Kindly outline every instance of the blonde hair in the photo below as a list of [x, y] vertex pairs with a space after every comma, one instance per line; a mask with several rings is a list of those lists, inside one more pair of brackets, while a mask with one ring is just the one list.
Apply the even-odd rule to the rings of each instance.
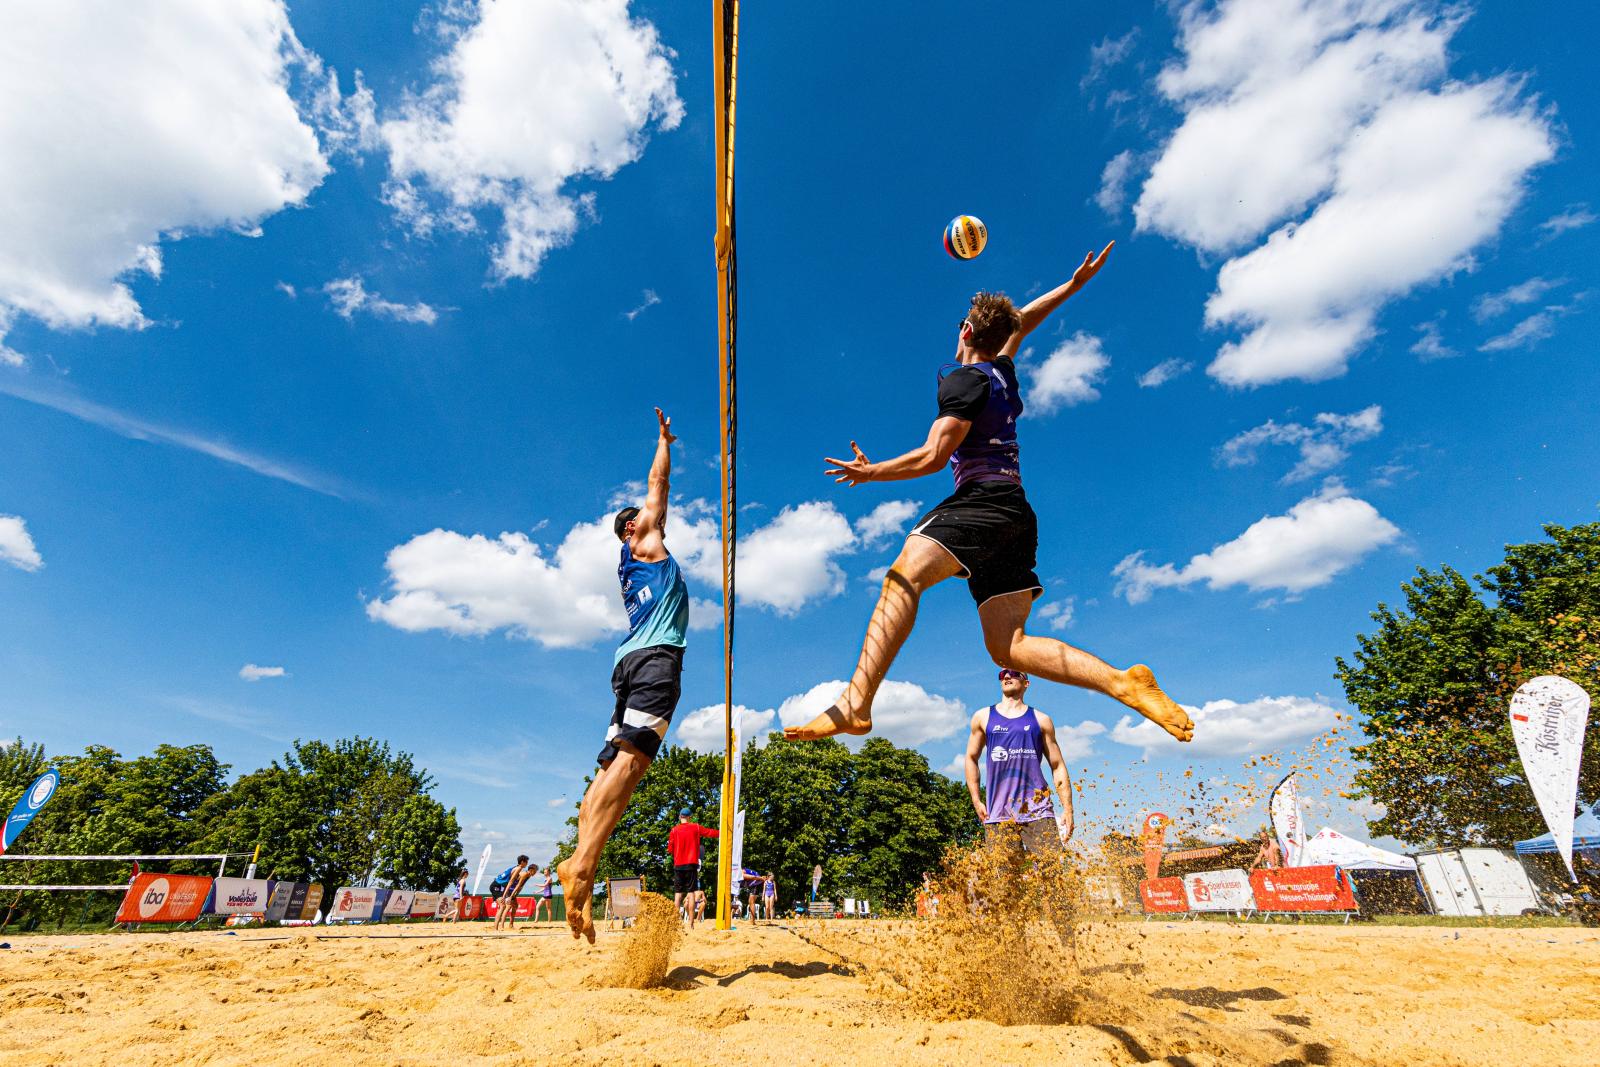
[[981, 352], [988, 354], [997, 353], [1007, 341], [1021, 326], [1021, 315], [1009, 298], [1005, 294], [981, 291], [973, 296], [966, 320], [972, 329], [971, 346]]

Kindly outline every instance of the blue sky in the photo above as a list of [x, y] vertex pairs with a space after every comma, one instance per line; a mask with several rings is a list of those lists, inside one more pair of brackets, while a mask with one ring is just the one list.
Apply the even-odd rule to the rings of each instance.
[[[690, 569], [701, 621], [688, 654], [680, 739], [700, 744], [720, 690], [714, 543], [716, 405], [709, 11], [693, 5], [545, 0], [439, 6], [178, 2], [136, 17], [116, 4], [11, 5], [0, 19], [0, 358], [0, 730], [63, 750], [207, 741], [241, 770], [264, 764], [293, 738], [375, 734], [417, 754], [461, 813], [467, 845], [550, 851], [604, 732], [620, 614], [606, 514], [647, 471], [658, 403], [681, 436], [668, 541]], [[1102, 698], [1038, 683], [1030, 696], [1063, 727], [1075, 770], [1095, 783], [1082, 814], [1120, 824], [1202, 780], [1235, 797], [1250, 757], [1306, 751], [1343, 710], [1332, 662], [1418, 564], [1480, 570], [1541, 526], [1595, 519], [1595, 311], [1600, 113], [1586, 61], [1597, 18], [1585, 8], [1231, 0], [1219, 5], [1070, 5], [972, 15], [969, 5], [744, 14], [739, 145], [742, 565], [736, 697], [758, 728], [805, 716], [851, 668], [876, 584], [909, 518], [950, 491], [948, 476], [846, 491], [821, 476], [821, 459], [856, 439], [876, 459], [920, 442], [967, 297], [982, 286], [1024, 298], [1067, 278], [1087, 248], [1118, 240], [1107, 270], [1030, 340], [1023, 473], [1041, 522], [1042, 628], [1121, 664], [1143, 659], [1200, 720], [1194, 750], [1176, 754]], [[964, 587], [933, 592], [878, 708], [880, 730], [949, 767], [969, 711], [998, 697]], [[958, 212], [984, 218], [991, 241], [972, 263], [946, 257], [939, 231]], [[1361, 835], [1360, 812], [1340, 803], [1310, 815]]]

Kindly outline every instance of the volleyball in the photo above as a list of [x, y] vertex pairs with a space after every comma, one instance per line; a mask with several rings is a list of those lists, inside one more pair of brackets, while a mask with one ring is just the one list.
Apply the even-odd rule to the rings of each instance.
[[987, 231], [983, 222], [975, 216], [967, 215], [960, 215], [951, 220], [944, 231], [944, 245], [947, 252], [953, 257], [961, 259], [971, 259], [983, 252], [987, 239]]

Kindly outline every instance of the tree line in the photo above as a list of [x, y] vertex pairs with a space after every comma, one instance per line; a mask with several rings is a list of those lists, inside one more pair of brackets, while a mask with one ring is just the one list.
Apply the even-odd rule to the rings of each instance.
[[[743, 753], [741, 798], [746, 819], [742, 865], [777, 877], [780, 904], [786, 908], [809, 897], [813, 868], [822, 865], [821, 897], [837, 901], [844, 896], [869, 899], [877, 911], [906, 907], [926, 871], [936, 870], [947, 848], [973, 840], [981, 830], [964, 786], [931, 769], [922, 753], [871, 737], [855, 753], [834, 739], [802, 745], [749, 741]], [[689, 808], [698, 824], [719, 826], [723, 758], [676, 746], [665, 748], [649, 768], [600, 859], [599, 878], [645, 875], [647, 887], [669, 892], [672, 883], [667, 838], [681, 808]], [[708, 838], [703, 845], [701, 885], [712, 900], [718, 871], [717, 842]], [[558, 853], [564, 860], [576, 843], [576, 815]]]
[[[230, 765], [220, 762], [208, 745], [160, 745], [150, 754], [127, 759], [106, 746], [91, 745], [80, 755], [47, 755], [42, 745], [22, 740], [0, 746], [0, 812], [8, 812], [29, 783], [51, 766], [61, 773], [60, 789], [12, 847], [10, 854], [150, 854], [250, 852], [260, 844], [259, 876], [321, 883], [330, 888], [375, 880], [393, 886], [431, 891], [445, 889], [462, 864], [457, 815], [434, 798], [435, 780], [408, 755], [374, 739], [357, 737], [333, 742], [297, 741], [281, 759], [229, 782]], [[128, 877], [128, 863], [0, 862], [6, 884], [114, 884]], [[83, 894], [24, 893], [19, 901], [0, 897], [0, 908], [12, 906], [49, 922], [86, 914]], [[154, 865], [175, 873], [215, 874], [216, 861]], [[98, 918], [116, 902], [100, 899], [89, 909]], [[228, 873], [243, 873], [237, 860]]]

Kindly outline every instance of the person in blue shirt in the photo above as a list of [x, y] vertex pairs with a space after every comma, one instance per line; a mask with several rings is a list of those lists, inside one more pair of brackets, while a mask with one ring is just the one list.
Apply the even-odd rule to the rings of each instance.
[[785, 739], [799, 741], [870, 732], [873, 700], [896, 655], [913, 628], [921, 594], [946, 578], [964, 578], [977, 605], [985, 646], [996, 664], [1057, 682], [1102, 692], [1145, 716], [1180, 741], [1191, 741], [1194, 727], [1186, 712], [1159, 687], [1150, 668], [1140, 663], [1121, 671], [1087, 652], [1057, 640], [1025, 632], [1031, 605], [1044, 591], [1036, 572], [1038, 520], [1023, 491], [1017, 423], [1024, 410], [1014, 359], [1024, 338], [1101, 270], [1113, 247], [1109, 243], [1097, 257], [1091, 250], [1070, 280], [1017, 309], [1003, 293], [976, 293], [960, 323], [955, 360], [940, 373], [937, 414], [924, 445], [891, 459], [873, 463], [852, 440], [852, 459], [826, 458], [827, 474], [848, 485], [919, 478], [951, 465], [956, 491], [919, 520], [887, 574], [852, 679], [834, 704], [807, 724], [785, 727]]
[[614, 529], [621, 543], [618, 574], [629, 630], [614, 658], [612, 686], [615, 697], [614, 710], [598, 760], [600, 768], [580, 805], [576, 850], [555, 869], [568, 903], [567, 918], [573, 936], [595, 940], [592, 906], [593, 885], [600, 854], [666, 734], [681, 693], [681, 675], [688, 624], [689, 597], [681, 570], [664, 545], [673, 441], [669, 418], [657, 407], [659, 434], [642, 507], [625, 507], [614, 517]]

